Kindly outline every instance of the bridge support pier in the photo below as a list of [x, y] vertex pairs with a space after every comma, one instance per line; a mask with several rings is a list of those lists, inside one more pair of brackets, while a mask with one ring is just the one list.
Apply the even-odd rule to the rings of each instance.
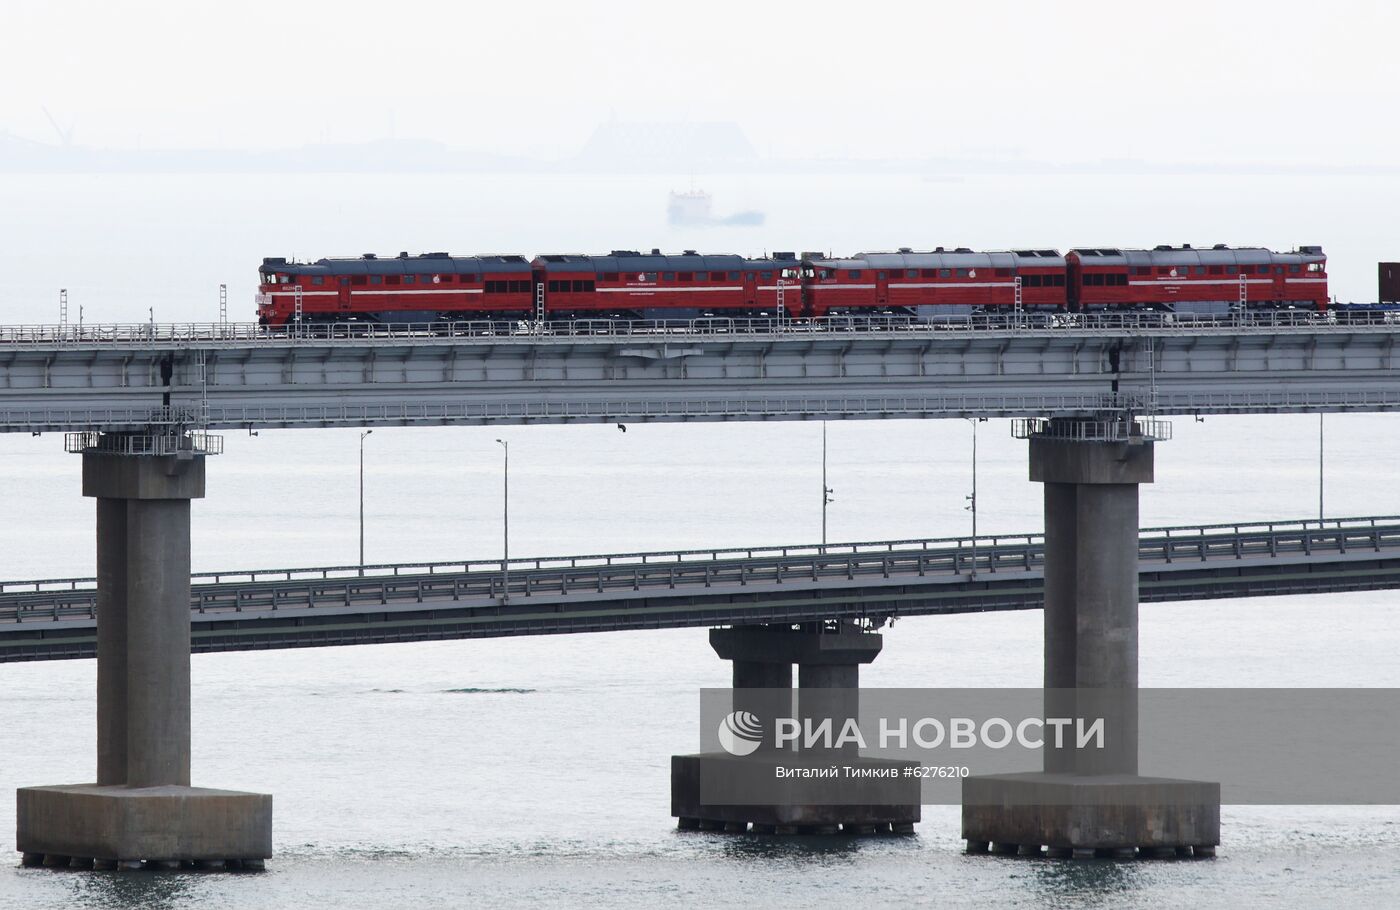
[[205, 494], [205, 456], [198, 454], [136, 455], [89, 450], [83, 454], [83, 494], [97, 499], [97, 783], [21, 788], [17, 794], [17, 846], [27, 865], [45, 858], [71, 858], [102, 868], [166, 867], [184, 862], [261, 861], [271, 856], [271, 796], [190, 786], [190, 501]]
[[1050, 856], [1174, 857], [1182, 847], [1210, 856], [1219, 842], [1220, 787], [1216, 783], [1138, 776], [1138, 486], [1154, 479], [1154, 442], [1125, 430], [1101, 437], [1052, 422], [1047, 433], [1030, 436], [1030, 479], [1044, 483], [1045, 541], [1044, 677], [1046, 717], [1104, 718], [1106, 735], [1101, 749], [1092, 744], [1079, 748], [1071, 736], [1057, 749], [1047, 734], [1042, 772], [979, 776], [964, 780], [962, 829], [970, 853], [985, 853], [988, 844], [1013, 845], [1028, 853], [1048, 846]]
[[[781, 777], [780, 768], [902, 769], [912, 763], [861, 757], [856, 746], [839, 744], [839, 733], [846, 722], [859, 719], [859, 666], [873, 661], [882, 647], [882, 636], [847, 622], [816, 622], [793, 626], [744, 626], [711, 630], [710, 643], [719, 656], [733, 662], [733, 687], [728, 722], [746, 712], [762, 740], [749, 743], [720, 735], [721, 751], [672, 756], [672, 812], [683, 830], [716, 830], [770, 834], [911, 834], [921, 815], [920, 786], [918, 778], [849, 776], [843, 773], [818, 785], [812, 779]], [[792, 750], [777, 748], [775, 733], [778, 718], [795, 718], [805, 727], [830, 722], [835, 742], [830, 748]], [[798, 669], [798, 688], [792, 689], [794, 664]]]

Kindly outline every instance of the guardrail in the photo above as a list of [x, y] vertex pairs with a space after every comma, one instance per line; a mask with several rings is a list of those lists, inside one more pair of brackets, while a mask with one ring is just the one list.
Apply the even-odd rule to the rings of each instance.
[[[732, 587], [830, 581], [853, 583], [860, 579], [940, 575], [955, 579], [1037, 570], [1044, 562], [1044, 534], [1035, 533], [968, 538], [923, 539], [858, 543], [546, 557], [511, 560], [507, 592], [500, 559], [370, 566], [348, 566], [201, 573], [192, 576], [191, 609], [196, 613], [275, 611], [290, 608], [376, 606], [443, 601], [517, 602], [521, 599], [664, 589]], [[1143, 564], [1193, 563], [1327, 553], [1400, 551], [1400, 515], [1341, 519], [1201, 525], [1143, 529], [1138, 556]], [[0, 582], [0, 624], [95, 618], [95, 581], [91, 578]]]
[[1016, 418], [1012, 420], [1012, 436], [1018, 439], [1042, 438], [1080, 442], [1131, 442], [1164, 441], [1172, 439], [1172, 425], [1167, 421], [1142, 417], [1124, 417], [1112, 419], [1065, 418]]
[[[134, 433], [85, 431], [65, 434], [65, 451], [76, 454], [106, 454], [124, 456], [163, 456], [190, 457], [222, 454], [224, 441], [220, 436], [199, 431], [152, 433]], [[170, 419], [161, 420], [157, 420], [162, 423], [172, 423]]]
[[836, 316], [817, 319], [763, 319], [715, 317], [681, 321], [590, 319], [545, 322], [486, 320], [433, 323], [335, 323], [272, 327], [251, 323], [160, 323], [59, 325], [45, 324], [0, 326], [0, 346], [111, 345], [218, 343], [240, 345], [310, 341], [466, 339], [529, 341], [545, 338], [658, 337], [802, 336], [867, 332], [918, 335], [952, 335], [982, 332], [1173, 331], [1323, 330], [1368, 327], [1393, 329], [1400, 321], [1396, 313], [1373, 311], [1350, 313], [1285, 310], [1248, 312], [1217, 316], [1147, 312], [1121, 313], [1031, 313], [1018, 316], [981, 314], [924, 321], [911, 316]]

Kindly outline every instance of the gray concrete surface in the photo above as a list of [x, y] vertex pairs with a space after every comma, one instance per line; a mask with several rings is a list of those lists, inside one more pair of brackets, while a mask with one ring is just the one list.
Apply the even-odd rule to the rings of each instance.
[[271, 855], [271, 796], [191, 787], [190, 623], [190, 500], [205, 495], [204, 459], [87, 454], [83, 456], [83, 494], [97, 499], [97, 783], [23, 788], [17, 792], [17, 847], [27, 861], [63, 868], [75, 863], [112, 868], [166, 868], [181, 862], [260, 862]]
[[1220, 787], [1216, 783], [1138, 777], [1138, 485], [1154, 480], [1154, 443], [1096, 442], [1032, 437], [1029, 447], [1031, 480], [1044, 483], [1045, 535], [1044, 677], [1046, 717], [1105, 718], [1105, 747], [1077, 749], [1071, 740], [1061, 749], [1045, 743], [1042, 772], [974, 777], [963, 780], [963, 832], [971, 852], [983, 853], [988, 845], [1010, 845], [1027, 853], [1047, 846], [1057, 855], [1080, 855], [1092, 850], [1117, 850], [1122, 855], [1164, 856], [1167, 848], [1212, 846], [1219, 843]]
[[[798, 753], [775, 751], [769, 725], [774, 718], [796, 715], [816, 725], [830, 718], [835, 742], [846, 719], [859, 717], [859, 665], [873, 661], [882, 648], [882, 636], [845, 621], [834, 625], [817, 622], [801, 626], [743, 626], [710, 630], [710, 643], [720, 657], [734, 662], [733, 710], [752, 711], [770, 731], [757, 751], [744, 758], [718, 753], [672, 756], [672, 812], [684, 829], [746, 831], [751, 824], [757, 833], [806, 834], [841, 833], [865, 835], [895, 830], [908, 834], [921, 815], [919, 778], [838, 779], [815, 786], [812, 781], [777, 778], [774, 766], [817, 766], [904, 767], [915, 763], [863, 758], [854, 744], [830, 749], [805, 749]], [[798, 669], [798, 689], [792, 689], [794, 663]]]

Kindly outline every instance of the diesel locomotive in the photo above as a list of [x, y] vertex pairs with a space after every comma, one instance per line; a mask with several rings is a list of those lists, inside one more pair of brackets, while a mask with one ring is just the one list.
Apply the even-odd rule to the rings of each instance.
[[835, 316], [904, 316], [923, 321], [951, 320], [978, 314], [1157, 311], [1208, 316], [1255, 310], [1327, 310], [1326, 258], [1320, 246], [1303, 246], [1289, 253], [1220, 244], [1212, 247], [1160, 246], [1150, 250], [1109, 248], [1041, 249], [983, 252], [963, 248], [861, 253], [841, 259], [816, 253], [775, 252], [761, 257], [615, 250], [606, 255], [548, 254], [529, 259], [520, 255], [457, 256], [443, 252], [388, 257], [326, 258], [304, 263], [282, 258], [265, 258], [260, 269], [258, 321], [265, 326], [347, 322], [411, 324], [466, 321], [600, 319], [676, 321], [710, 317], [801, 320]]

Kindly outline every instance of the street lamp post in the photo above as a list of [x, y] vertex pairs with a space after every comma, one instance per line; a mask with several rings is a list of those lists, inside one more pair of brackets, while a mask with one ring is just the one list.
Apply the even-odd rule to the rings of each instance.
[[509, 597], [509, 452], [508, 441], [496, 438], [497, 443], [503, 446], [504, 454], [503, 493], [503, 543], [502, 576], [503, 580], [502, 593], [502, 602], [507, 602]]
[[359, 454], [359, 574], [364, 575], [365, 557], [365, 528], [364, 505], [364, 442], [366, 437], [372, 434], [373, 429], [362, 431], [360, 435]]
[[1324, 491], [1325, 487], [1324, 464], [1324, 413], [1319, 412], [1319, 435], [1318, 458], [1319, 484], [1319, 522], [1324, 521]]
[[975, 578], [977, 569], [977, 539], [978, 535], [977, 524], [977, 424], [986, 418], [966, 418], [970, 421], [972, 428], [972, 493], [964, 498], [970, 503], [964, 508], [971, 513], [972, 528], [971, 551], [971, 566], [968, 578]]
[[822, 495], [821, 518], [821, 543], [824, 547], [827, 542], [827, 513], [830, 490], [828, 486], [827, 467], [827, 425], [825, 420], [822, 420], [822, 445], [821, 476]]

